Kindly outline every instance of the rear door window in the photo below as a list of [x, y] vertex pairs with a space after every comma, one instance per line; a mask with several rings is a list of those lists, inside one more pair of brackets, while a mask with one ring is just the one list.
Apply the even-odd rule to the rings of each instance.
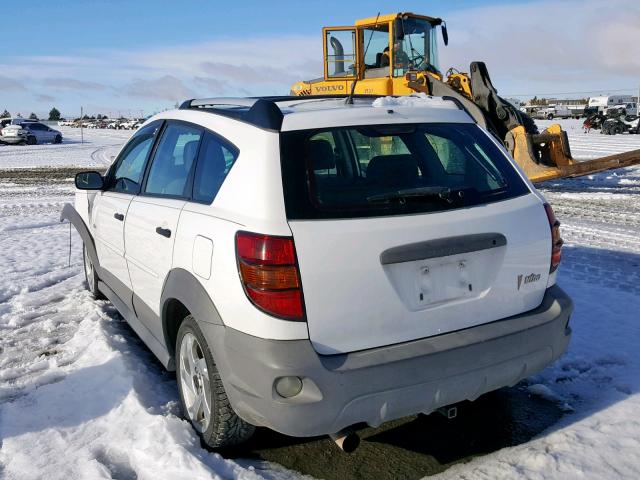
[[405, 214], [438, 211], [465, 207], [502, 200], [527, 193], [529, 189], [496, 145], [475, 124], [409, 124], [369, 126], [286, 132], [281, 133], [281, 148], [285, 201], [288, 218], [346, 218]]
[[188, 197], [190, 192], [189, 183], [190, 174], [197, 156], [203, 134], [203, 130], [194, 126], [181, 123], [169, 123], [164, 131], [156, 149], [146, 182], [144, 193], [157, 196], [180, 197]]
[[194, 201], [208, 204], [213, 201], [235, 161], [238, 155], [238, 150], [233, 146], [219, 137], [209, 132], [205, 132], [200, 150], [194, 175], [193, 192], [192, 197]]

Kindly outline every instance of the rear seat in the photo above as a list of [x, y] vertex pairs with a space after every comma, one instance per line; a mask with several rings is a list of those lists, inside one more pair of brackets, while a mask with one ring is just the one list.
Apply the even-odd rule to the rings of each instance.
[[371, 159], [367, 168], [367, 179], [373, 184], [392, 187], [396, 186], [405, 188], [418, 182], [420, 177], [420, 173], [417, 162], [414, 156], [410, 154], [398, 154], [396, 155], [386, 155], [376, 156]]

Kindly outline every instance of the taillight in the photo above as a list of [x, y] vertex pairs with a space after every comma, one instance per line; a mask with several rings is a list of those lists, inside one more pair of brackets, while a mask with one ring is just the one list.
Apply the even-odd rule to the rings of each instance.
[[277, 317], [289, 320], [304, 321], [304, 311], [303, 298], [299, 272], [296, 260], [295, 246], [291, 237], [279, 237], [239, 231], [236, 235], [236, 245], [239, 273], [247, 296], [253, 304], [265, 312]]
[[555, 216], [552, 208], [549, 204], [545, 203], [544, 206], [548, 219], [551, 231], [552, 244], [551, 257], [550, 273], [553, 273], [559, 266], [561, 259], [561, 251], [563, 243], [560, 232], [560, 223]]

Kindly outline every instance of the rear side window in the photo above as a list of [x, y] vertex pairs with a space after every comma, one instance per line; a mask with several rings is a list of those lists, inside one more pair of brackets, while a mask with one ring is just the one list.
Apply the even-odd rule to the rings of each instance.
[[199, 154], [194, 176], [193, 193], [192, 197], [194, 201], [208, 204], [212, 202], [236, 159], [238, 154], [238, 150], [209, 132], [205, 132]]
[[203, 133], [201, 129], [189, 125], [178, 123], [169, 123], [165, 129], [160, 140], [150, 167], [145, 189], [145, 193], [162, 196], [179, 197], [188, 197], [188, 180], [193, 166], [195, 162]]
[[288, 219], [333, 218], [353, 218], [371, 216], [397, 215], [448, 210], [498, 201], [529, 193], [528, 188], [496, 145], [475, 124], [408, 124], [404, 125], [383, 125], [285, 132], [281, 133], [281, 154], [285, 203]]

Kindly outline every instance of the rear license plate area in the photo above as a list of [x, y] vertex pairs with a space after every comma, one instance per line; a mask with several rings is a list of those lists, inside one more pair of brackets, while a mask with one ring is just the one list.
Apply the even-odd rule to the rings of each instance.
[[414, 297], [417, 305], [422, 306], [441, 303], [474, 295], [474, 288], [471, 276], [472, 266], [468, 259], [439, 263], [432, 262], [420, 264], [417, 274]]

